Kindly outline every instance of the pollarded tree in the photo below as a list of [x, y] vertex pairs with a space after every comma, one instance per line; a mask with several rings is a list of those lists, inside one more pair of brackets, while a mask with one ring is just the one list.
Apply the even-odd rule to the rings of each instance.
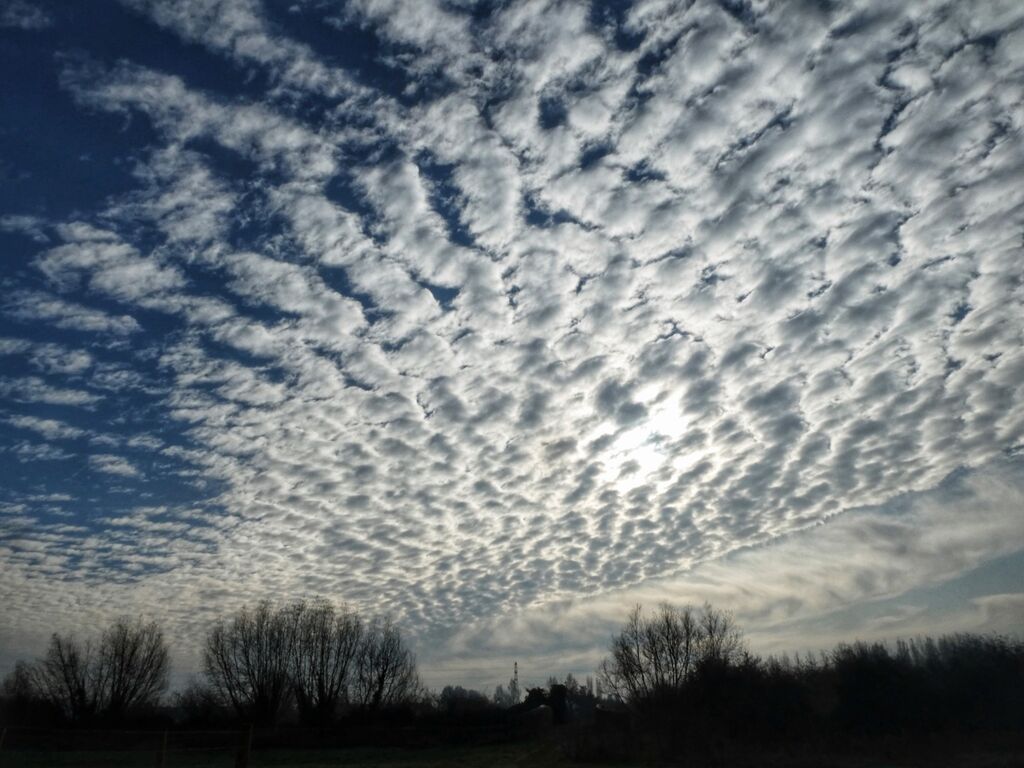
[[599, 671], [600, 681], [606, 690], [625, 702], [641, 706], [678, 691], [702, 669], [714, 665], [729, 665], [740, 660], [744, 649], [741, 635], [730, 615], [705, 604], [699, 611], [688, 606], [681, 608], [662, 603], [651, 617], [645, 616], [639, 606], [631, 612], [624, 627], [612, 640], [610, 657], [603, 662]]
[[95, 681], [95, 669], [93, 649], [90, 644], [80, 642], [75, 638], [54, 633], [52, 637], [45, 656], [37, 662], [33, 669], [36, 686], [43, 696], [59, 709], [64, 716], [74, 722], [90, 720], [95, 715], [99, 705], [99, 693]]
[[261, 726], [275, 723], [290, 693], [294, 695], [302, 718], [309, 724], [329, 722], [342, 702], [348, 701], [366, 709], [374, 710], [410, 700], [421, 692], [414, 656], [405, 643], [398, 628], [388, 618], [365, 624], [355, 612], [347, 608], [337, 609], [324, 599], [309, 603], [302, 601], [277, 608], [265, 600], [252, 609], [244, 608], [230, 620], [217, 623], [207, 635], [204, 657], [205, 672], [212, 689], [244, 719]]
[[340, 704], [347, 701], [354, 679], [364, 636], [363, 623], [358, 614], [345, 606], [338, 609], [328, 601], [319, 599], [309, 603], [300, 602], [291, 606], [296, 632], [290, 663], [291, 680], [300, 716], [303, 722], [312, 725], [325, 725], [334, 717]]
[[162, 630], [156, 622], [145, 623], [138, 619], [120, 618], [103, 633], [96, 656], [97, 675], [100, 692], [101, 710], [108, 718], [116, 720], [122, 717], [132, 708], [156, 703], [167, 686], [169, 667], [169, 655]]
[[116, 721], [122, 719], [131, 709], [156, 703], [166, 687], [169, 670], [169, 655], [162, 631], [158, 624], [137, 619], [120, 618], [104, 631], [98, 643], [81, 642], [73, 637], [54, 634], [44, 657], [31, 669], [36, 688], [72, 721], [79, 722], [99, 717]]
[[422, 688], [417, 672], [415, 656], [406, 644], [398, 627], [389, 619], [376, 619], [368, 626], [360, 649], [356, 670], [354, 701], [365, 709], [375, 710], [411, 701], [421, 694]]
[[297, 635], [297, 616], [295, 610], [275, 608], [269, 601], [262, 601], [253, 608], [243, 607], [231, 620], [218, 622], [208, 633], [204, 651], [204, 669], [211, 685], [220, 697], [231, 704], [241, 718], [262, 726], [274, 725], [285, 702], [291, 683], [290, 667]]

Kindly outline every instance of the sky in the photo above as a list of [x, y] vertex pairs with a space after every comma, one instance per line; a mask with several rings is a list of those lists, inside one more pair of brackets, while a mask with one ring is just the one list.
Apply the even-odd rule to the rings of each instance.
[[841, 641], [960, 631], [1024, 632], [1024, 4], [1018, 0], [911, 2], [380, 0], [92, 0], [88, 3], [0, 0], [0, 673], [40, 653], [52, 631], [88, 635], [124, 613], [160, 620], [171, 642], [176, 681], [199, 671], [202, 639], [211, 622], [257, 600], [322, 596], [396, 618], [414, 644], [426, 682], [493, 689], [518, 663], [524, 683], [592, 671], [632, 604], [709, 602], [734, 613], [755, 652], [810, 651]]

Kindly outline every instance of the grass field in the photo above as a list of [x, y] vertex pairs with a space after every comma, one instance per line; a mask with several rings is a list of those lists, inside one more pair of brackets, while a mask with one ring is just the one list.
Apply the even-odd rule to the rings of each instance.
[[[438, 768], [498, 768], [556, 766], [569, 764], [552, 745], [522, 743], [482, 747], [454, 747], [412, 750], [377, 748], [358, 748], [339, 750], [264, 750], [252, 752], [249, 768], [284, 768], [289, 765], [304, 768]], [[157, 765], [155, 752], [57, 752], [9, 751], [0, 754], [0, 767], [11, 768], [151, 768]], [[234, 768], [234, 753], [227, 750], [216, 751], [170, 752], [167, 756], [166, 768]]]
[[[324, 750], [266, 750], [252, 753], [250, 768], [459, 768], [564, 768], [586, 764], [572, 763], [551, 744], [523, 743], [485, 747], [448, 747], [414, 750], [379, 748], [363, 748]], [[760, 768], [767, 765], [776, 768], [992, 768], [1021, 768], [1024, 764], [1024, 755], [1012, 753], [980, 753], [964, 755], [951, 755], [944, 759], [883, 759], [862, 757], [839, 757], [789, 760], [767, 757], [760, 760], [747, 758], [736, 763], [736, 768]], [[158, 765], [155, 752], [63, 752], [5, 751], [0, 756], [0, 767], [5, 768], [151, 768]], [[222, 751], [170, 752], [164, 768], [234, 768], [234, 752]], [[599, 763], [600, 768], [625, 768], [626, 764]], [[679, 763], [632, 763], [632, 768], [645, 765], [665, 766]]]
[[[553, 742], [520, 742], [493, 746], [443, 747], [410, 750], [397, 748], [359, 748], [320, 750], [265, 749], [252, 752], [249, 768], [466, 768], [566, 768], [589, 765], [570, 761]], [[1014, 749], [979, 750], [960, 753], [956, 750], [938, 756], [925, 751], [916, 757], [883, 758], [862, 756], [809, 756], [751, 755], [731, 757], [724, 768], [938, 768], [1024, 768], [1024, 754]], [[80, 751], [50, 752], [30, 750], [12, 750], [0, 753], [0, 768], [152, 768], [159, 765], [154, 751]], [[164, 768], [235, 768], [234, 750], [169, 751]], [[685, 763], [641, 761], [633, 763], [598, 763], [599, 768], [689, 765]]]

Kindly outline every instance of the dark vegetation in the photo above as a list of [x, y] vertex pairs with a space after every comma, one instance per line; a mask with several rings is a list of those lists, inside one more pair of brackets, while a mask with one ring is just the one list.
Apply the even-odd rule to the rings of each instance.
[[607, 729], [582, 745], [578, 757], [645, 756], [661, 759], [685, 758], [696, 763], [743, 764], [746, 757], [772, 755], [812, 757], [821, 754], [882, 753], [935, 761], [929, 747], [957, 750], [975, 743], [1024, 758], [1024, 642], [1007, 637], [960, 634], [895, 642], [842, 644], [817, 656], [756, 658], [746, 651], [740, 633], [728, 615], [707, 606], [700, 610], [662, 606], [648, 618], [636, 609], [611, 644], [611, 654], [601, 667], [601, 680], [628, 708], [630, 722], [619, 727], [630, 735], [624, 739], [608, 738]]
[[395, 625], [388, 619], [366, 622], [356, 612], [322, 601], [300, 602], [277, 609], [265, 601], [253, 609], [243, 608], [233, 619], [217, 623], [207, 636], [203, 663], [210, 690], [193, 689], [192, 694], [201, 700], [229, 703], [238, 717], [259, 726], [275, 725], [286, 706], [293, 705], [301, 723], [321, 727], [332, 722], [342, 705], [373, 712], [416, 701], [423, 693], [416, 670], [415, 659]]
[[156, 623], [119, 619], [103, 632], [97, 642], [81, 642], [73, 637], [54, 635], [44, 656], [33, 664], [19, 662], [3, 684], [5, 722], [22, 719], [78, 723], [119, 724], [129, 717], [155, 704], [167, 685], [169, 657], [162, 631]]
[[256, 748], [331, 748], [360, 745], [423, 747], [545, 737], [561, 744], [567, 757], [585, 761], [645, 761], [735, 765], [770, 754], [798, 762], [825, 754], [924, 754], [920, 745], [983, 744], [1004, 754], [1024, 746], [1024, 642], [1006, 637], [962, 634], [881, 644], [844, 644], [817, 656], [759, 658], [751, 655], [730, 615], [706, 605], [699, 609], [661, 606], [649, 615], [636, 608], [616, 635], [595, 679], [582, 684], [571, 676], [520, 693], [517, 674], [491, 696], [454, 685], [430, 694], [419, 681], [415, 658], [397, 626], [388, 619], [368, 619], [349, 608], [321, 600], [277, 606], [264, 601], [212, 626], [204, 644], [204, 675], [167, 697], [169, 658], [159, 625], [121, 618], [89, 642], [55, 634], [44, 654], [34, 662], [20, 662], [4, 682], [0, 699], [0, 727], [57, 729], [49, 733], [83, 733], [97, 729], [169, 729], [181, 739], [200, 731], [254, 728]]

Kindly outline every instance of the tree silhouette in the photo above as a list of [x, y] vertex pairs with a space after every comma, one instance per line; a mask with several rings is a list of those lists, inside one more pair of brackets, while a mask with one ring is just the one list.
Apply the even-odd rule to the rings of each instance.
[[640, 606], [634, 607], [622, 629], [611, 641], [611, 656], [603, 661], [599, 670], [599, 678], [605, 690], [625, 702], [641, 706], [678, 691], [704, 666], [731, 663], [739, 659], [743, 651], [742, 636], [729, 615], [706, 604], [700, 609], [661, 604], [651, 616], [645, 616]]
[[154, 622], [146, 623], [138, 619], [120, 618], [102, 633], [98, 643], [81, 642], [70, 636], [53, 635], [45, 656], [36, 664], [31, 673], [35, 687], [71, 721], [82, 722], [99, 717], [114, 721], [122, 719], [132, 708], [155, 703], [166, 687], [169, 669], [169, 655], [161, 628]]
[[364, 628], [362, 620], [356, 612], [344, 607], [337, 609], [328, 601], [319, 599], [309, 603], [300, 602], [292, 606], [296, 631], [290, 663], [291, 680], [300, 717], [305, 724], [320, 725], [328, 723], [336, 714], [340, 704], [347, 700], [356, 675], [356, 669], [364, 641]]
[[407, 646], [398, 627], [388, 618], [374, 620], [368, 627], [357, 659], [354, 698], [357, 703], [367, 710], [377, 710], [397, 704], [404, 703], [420, 695], [422, 688], [417, 672], [415, 656]]
[[121, 618], [103, 633], [97, 654], [101, 707], [105, 715], [113, 719], [119, 719], [131, 708], [137, 705], [155, 703], [166, 688], [169, 669], [169, 655], [162, 630], [157, 623]]
[[92, 647], [87, 643], [81, 643], [75, 638], [54, 633], [45, 655], [36, 665], [35, 675], [39, 691], [73, 722], [80, 722], [92, 719], [98, 707], [98, 692], [95, 682], [94, 657]]
[[295, 611], [277, 610], [266, 599], [251, 609], [244, 607], [229, 621], [220, 620], [208, 633], [204, 653], [204, 665], [207, 677], [215, 691], [233, 706], [240, 717], [261, 726], [274, 724], [280, 713], [291, 682], [290, 669], [297, 632]]

